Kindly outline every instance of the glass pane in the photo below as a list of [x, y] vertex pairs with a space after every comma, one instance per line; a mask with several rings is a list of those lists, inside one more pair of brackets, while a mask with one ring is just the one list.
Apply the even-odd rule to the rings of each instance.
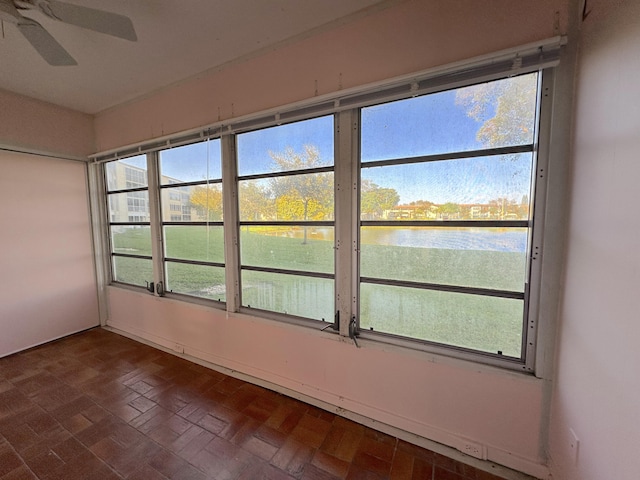
[[333, 186], [333, 172], [295, 175], [258, 180], [239, 181], [239, 204], [241, 220], [246, 221], [258, 220], [269, 221], [322, 221], [333, 220], [334, 215]]
[[251, 221], [272, 220], [277, 218], [276, 209], [276, 204], [269, 179], [264, 179], [260, 180], [239, 181], [239, 210], [240, 220]]
[[241, 264], [246, 265], [295, 270], [330, 273], [334, 273], [334, 227], [270, 226], [240, 226], [241, 252]]
[[110, 222], [150, 222], [148, 191], [140, 191], [138, 192], [133, 192], [113, 194], [108, 194]]
[[160, 181], [162, 185], [168, 184], [217, 179], [221, 179], [221, 143], [219, 139], [215, 139], [207, 142], [202, 142], [183, 146], [161, 151], [159, 156], [161, 177]]
[[147, 178], [147, 166], [146, 155], [139, 155], [141, 156], [131, 157], [126, 159], [110, 162], [105, 165], [107, 181], [107, 191], [145, 187], [148, 185]]
[[333, 321], [334, 311], [334, 293], [333, 280], [271, 273], [248, 271], [242, 271], [242, 305], [265, 310], [310, 318], [318, 320]]
[[362, 329], [377, 331], [493, 353], [502, 352], [503, 355], [520, 358], [523, 315], [523, 301], [517, 300], [388, 286], [362, 283], [361, 288], [361, 310], [360, 325]]
[[188, 260], [224, 263], [224, 247], [223, 226], [164, 226], [165, 250], [165, 256], [169, 258]]
[[533, 143], [537, 93], [537, 73], [524, 75], [369, 107], [362, 109], [361, 132], [362, 162], [379, 160], [475, 150]]
[[528, 230], [524, 228], [469, 228], [417, 227], [361, 227], [361, 275], [366, 277], [506, 290], [524, 292]]
[[114, 275], [114, 281], [141, 286], [146, 286], [146, 282], [153, 282], [153, 268], [151, 259], [143, 259], [122, 257], [112, 256]]
[[171, 262], [166, 262], [166, 275], [167, 283], [166, 287], [167, 291], [216, 300], [221, 301], [226, 301], [226, 292], [225, 285], [224, 268], [199, 265], [183, 264]]
[[525, 220], [529, 218], [530, 191], [533, 156], [529, 153], [511, 155], [483, 157], [366, 168], [362, 168], [361, 193], [361, 220], [369, 220]]
[[116, 225], [111, 227], [112, 245], [112, 252], [136, 255], [146, 255], [151, 256], [152, 252], [151, 247], [151, 234], [149, 226], [124, 226]]
[[194, 221], [222, 221], [223, 210], [222, 187], [220, 183], [206, 185], [177, 187], [173, 188], [163, 188], [161, 192], [162, 220], [165, 222]]
[[334, 165], [333, 154], [334, 156], [333, 136], [334, 131], [333, 116], [327, 116], [244, 133], [237, 136], [238, 162], [238, 171], [240, 176], [281, 171], [286, 171]]

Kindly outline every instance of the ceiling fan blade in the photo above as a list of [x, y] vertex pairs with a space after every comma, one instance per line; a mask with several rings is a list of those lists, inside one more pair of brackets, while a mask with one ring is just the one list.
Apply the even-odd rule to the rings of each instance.
[[91, 30], [132, 41], [137, 41], [137, 36], [134, 27], [131, 21], [128, 17], [110, 12], [100, 10], [71, 4], [54, 0], [49, 0], [46, 2], [49, 11], [52, 16], [60, 21]]
[[20, 31], [36, 50], [50, 65], [57, 66], [77, 65], [75, 59], [38, 23], [30, 19], [29, 21], [21, 22], [17, 25]]

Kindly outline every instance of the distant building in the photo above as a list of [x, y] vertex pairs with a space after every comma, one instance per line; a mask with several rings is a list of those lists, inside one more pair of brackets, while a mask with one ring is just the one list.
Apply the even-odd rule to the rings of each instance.
[[[147, 189], [140, 191], [109, 195], [110, 222], [150, 222], [149, 198]], [[197, 221], [202, 220], [195, 210], [190, 206], [191, 186], [181, 186], [183, 187], [165, 188], [161, 189], [161, 205], [163, 221]], [[109, 185], [118, 185], [118, 190], [140, 188], [148, 188], [146, 169], [120, 162], [113, 162], [107, 172]], [[164, 185], [181, 183], [183, 181], [162, 175], [160, 183]]]

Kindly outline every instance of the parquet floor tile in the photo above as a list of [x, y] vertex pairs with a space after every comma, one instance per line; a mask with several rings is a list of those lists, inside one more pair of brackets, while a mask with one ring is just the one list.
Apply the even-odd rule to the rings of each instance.
[[97, 328], [0, 359], [0, 480], [36, 479], [53, 480], [354, 480], [501, 480], [496, 476], [358, 424], [318, 408], [209, 369], [102, 329]]

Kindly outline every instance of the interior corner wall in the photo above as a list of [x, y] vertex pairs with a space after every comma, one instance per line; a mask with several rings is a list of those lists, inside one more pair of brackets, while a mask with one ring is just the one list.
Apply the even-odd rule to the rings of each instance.
[[94, 136], [94, 120], [92, 116], [71, 110], [7, 91], [0, 90], [0, 146], [16, 148], [15, 150], [45, 152], [61, 156], [84, 158], [95, 151]]
[[87, 196], [86, 163], [5, 151], [0, 151], [0, 357], [94, 326], [98, 325], [97, 297], [94, 270]]
[[582, 25], [578, 62], [570, 220], [568, 228], [565, 288], [557, 357], [557, 372], [551, 412], [550, 452], [552, 478], [560, 480], [637, 479], [640, 471], [640, 410], [638, 406], [640, 395], [640, 349], [637, 344], [640, 337], [640, 253], [640, 218], [635, 211], [640, 173], [640, 55], [640, 3], [633, 0], [588, 0], [587, 16]]

